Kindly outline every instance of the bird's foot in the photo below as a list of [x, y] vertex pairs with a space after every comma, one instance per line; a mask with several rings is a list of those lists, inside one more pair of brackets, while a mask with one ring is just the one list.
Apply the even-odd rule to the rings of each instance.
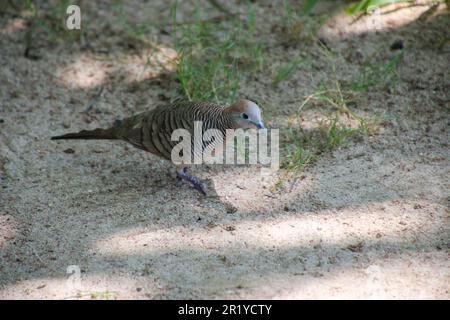
[[188, 174], [187, 172], [187, 168], [183, 168], [183, 169], [177, 172], [177, 185], [180, 185], [182, 180], [185, 180], [191, 183], [194, 188], [205, 196], [206, 196], [205, 186], [204, 185], [202, 181], [195, 177]]

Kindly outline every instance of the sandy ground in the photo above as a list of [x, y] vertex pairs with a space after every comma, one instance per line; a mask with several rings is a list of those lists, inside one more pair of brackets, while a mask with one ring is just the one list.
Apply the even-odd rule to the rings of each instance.
[[[108, 125], [118, 118], [131, 115], [166, 101], [176, 86], [166, 75], [170, 68], [144, 67], [149, 49], [136, 49], [112, 22], [105, 2], [99, 2], [96, 14], [104, 19], [90, 25], [97, 30], [89, 40], [89, 46], [56, 42], [36, 48], [37, 59], [25, 58], [23, 38], [26, 25], [20, 17], [1, 15], [0, 57], [0, 299], [74, 299], [235, 298], [304, 299], [326, 298], [450, 299], [449, 145], [450, 59], [448, 15], [444, 12], [423, 22], [415, 19], [427, 9], [423, 7], [394, 11], [382, 16], [382, 25], [377, 33], [370, 29], [367, 16], [350, 25], [351, 19], [337, 10], [319, 32], [338, 57], [338, 72], [342, 81], [353, 78], [358, 60], [381, 48], [387, 60], [392, 53], [388, 48], [394, 40], [401, 39], [405, 42], [404, 59], [397, 71], [401, 81], [394, 90], [389, 85], [357, 95], [354, 110], [364, 116], [381, 118], [376, 134], [365, 137], [324, 155], [295, 179], [289, 179], [280, 190], [273, 187], [283, 174], [262, 182], [257, 167], [198, 169], [198, 176], [209, 180], [210, 196], [203, 197], [187, 186], [177, 187], [174, 182], [171, 164], [119, 142], [52, 142], [49, 137], [63, 132]], [[239, 92], [244, 96], [255, 96], [266, 105], [277, 106], [277, 115], [267, 121], [273, 127], [286, 125], [304, 97], [330, 75], [317, 45], [300, 45], [313, 62], [282, 85], [274, 89], [269, 78], [249, 79]], [[160, 12], [168, 12], [162, 0], [147, 3], [130, 5], [123, 10], [140, 18], [157, 19]], [[264, 1], [255, 6], [261, 32], [271, 33], [276, 22], [275, 7]], [[274, 68], [294, 55], [299, 48], [280, 45], [274, 34], [267, 39], [273, 44], [268, 53]], [[302, 111], [302, 127], [315, 131], [320, 110], [312, 105]], [[158, 58], [161, 62], [175, 54], [166, 35], [155, 30], [155, 38], [161, 45]], [[438, 46], [445, 38], [448, 45]]]

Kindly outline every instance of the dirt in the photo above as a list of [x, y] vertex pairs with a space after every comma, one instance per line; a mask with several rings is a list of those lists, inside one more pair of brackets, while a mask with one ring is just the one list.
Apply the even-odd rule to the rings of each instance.
[[[206, 198], [188, 186], [176, 187], [171, 164], [120, 142], [55, 142], [48, 139], [53, 135], [106, 125], [165, 101], [179, 85], [170, 79], [173, 65], [160, 66], [176, 56], [167, 33], [151, 29], [159, 46], [156, 56], [159, 63], [145, 66], [147, 54], [156, 50], [138, 45], [126, 36], [105, 3], [83, 3], [87, 12], [96, 11], [99, 19], [88, 21], [94, 31], [85, 43], [47, 40], [32, 50], [35, 57], [24, 57], [26, 24], [23, 18], [6, 13], [1, 14], [0, 51], [0, 299], [82, 299], [105, 298], [129, 299], [216, 298], [271, 299], [362, 298], [415, 299], [450, 299], [449, 141], [450, 59], [448, 14], [443, 6], [430, 18], [417, 19], [428, 7], [421, 6], [393, 11], [380, 16], [382, 23], [375, 31], [369, 17], [363, 17], [355, 22], [336, 8], [318, 34], [336, 55], [339, 78], [344, 84], [354, 78], [359, 63], [380, 49], [384, 62], [396, 53], [389, 48], [395, 41], [402, 40], [404, 58], [397, 71], [400, 81], [356, 95], [353, 109], [361, 116], [378, 119], [376, 133], [352, 140], [341, 147], [322, 154], [317, 162], [283, 183], [281, 189], [273, 186], [286, 175], [277, 173], [262, 181], [259, 166], [196, 168], [197, 175], [208, 181], [210, 193]], [[269, 78], [247, 79], [240, 89], [240, 95], [257, 97], [262, 106], [276, 106], [275, 115], [266, 121], [272, 127], [283, 127], [292, 120], [301, 102], [330, 76], [328, 63], [316, 44], [280, 45], [277, 32], [271, 33], [280, 19], [281, 8], [263, 0], [255, 6], [257, 25], [271, 46], [268, 52], [269, 74], [303, 48], [312, 63], [275, 88]], [[155, 21], [169, 12], [165, 1], [154, 1], [142, 4], [136, 1], [123, 8], [126, 14]], [[306, 130], [317, 130], [319, 118], [325, 113], [312, 103], [302, 110], [301, 125]], [[180, 19], [189, 15], [189, 5], [179, 9]]]

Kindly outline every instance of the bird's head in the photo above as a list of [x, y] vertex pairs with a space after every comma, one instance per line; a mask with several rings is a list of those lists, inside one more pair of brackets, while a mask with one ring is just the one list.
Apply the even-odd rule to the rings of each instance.
[[225, 111], [233, 120], [234, 124], [236, 128], [249, 129], [264, 129], [265, 127], [263, 121], [260, 107], [254, 102], [246, 99], [242, 99], [233, 104], [228, 107]]

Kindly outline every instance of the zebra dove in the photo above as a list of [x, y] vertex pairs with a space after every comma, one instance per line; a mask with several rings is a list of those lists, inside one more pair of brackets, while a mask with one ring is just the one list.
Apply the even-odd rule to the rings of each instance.
[[[116, 122], [114, 126], [106, 129], [83, 130], [79, 132], [66, 134], [52, 137], [51, 140], [68, 139], [102, 139], [123, 140], [138, 148], [149, 152], [167, 160], [171, 160], [172, 148], [179, 142], [171, 140], [172, 132], [177, 129], [185, 129], [192, 133], [195, 121], [202, 121], [202, 133], [211, 128], [219, 130], [224, 142], [226, 129], [239, 129], [264, 128], [260, 107], [252, 101], [243, 99], [225, 108], [215, 104], [205, 103], [184, 102], [165, 105], [160, 105], [153, 109]], [[198, 178], [188, 175], [186, 167], [177, 172], [178, 181], [185, 180], [191, 183], [197, 190], [206, 195], [204, 186]], [[204, 152], [205, 144], [200, 149]], [[192, 152], [199, 149], [191, 148]]]

